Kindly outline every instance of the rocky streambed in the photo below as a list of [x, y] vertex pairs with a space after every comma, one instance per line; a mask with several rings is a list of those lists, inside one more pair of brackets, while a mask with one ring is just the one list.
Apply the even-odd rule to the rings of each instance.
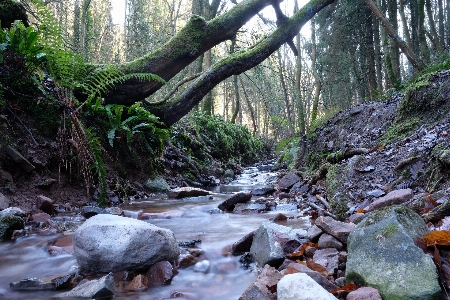
[[[440, 284], [447, 268], [446, 251], [440, 247], [427, 252], [428, 240], [424, 237], [429, 231], [422, 218], [407, 206], [415, 196], [411, 189], [398, 189], [384, 195], [377, 195], [367, 206], [348, 209], [349, 221], [341, 222], [330, 212], [325, 189], [294, 172], [277, 175], [265, 167], [247, 169], [229, 185], [215, 187], [208, 191], [191, 188], [172, 189], [165, 195], [157, 195], [132, 201], [117, 208], [102, 210], [86, 207], [80, 211], [51, 218], [42, 214], [33, 215], [31, 221], [18, 210], [12, 208], [0, 212], [0, 221], [6, 220], [4, 214], [9, 213], [11, 222], [26, 219], [26, 230], [12, 231], [13, 240], [0, 243], [0, 294], [3, 299], [93, 298], [138, 299], [265, 299], [269, 300], [310, 299], [447, 299]], [[444, 225], [450, 228], [450, 222], [443, 220]]]

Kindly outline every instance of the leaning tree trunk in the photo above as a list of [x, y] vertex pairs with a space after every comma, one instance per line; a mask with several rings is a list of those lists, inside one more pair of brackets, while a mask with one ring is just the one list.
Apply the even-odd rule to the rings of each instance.
[[409, 61], [417, 71], [422, 71], [423, 67], [416, 59], [414, 55], [407, 46], [405, 42], [401, 40], [390, 24], [389, 22], [380, 11], [375, 3], [371, 0], [366, 0], [367, 5], [370, 7], [373, 12], [381, 21], [386, 29], [387, 32], [395, 42], [405, 55]]
[[[277, 1], [272, 0], [243, 0], [226, 13], [206, 22], [203, 18], [193, 15], [186, 25], [170, 40], [162, 47], [134, 61], [117, 65], [125, 74], [138, 73], [152, 73], [158, 75], [167, 81], [173, 77], [209, 49], [222, 42], [233, 38], [241, 27], [251, 18], [268, 5], [278, 5]], [[212, 88], [225, 79], [250, 69], [259, 64], [277, 50], [282, 44], [292, 40], [304, 24], [310, 20], [315, 14], [335, 0], [311, 0], [300, 10], [278, 27], [274, 32], [250, 49], [233, 54], [215, 64], [207, 70], [179, 96], [172, 100], [148, 105], [148, 109], [160, 118], [167, 125], [172, 125], [189, 112]], [[114, 89], [103, 96], [106, 103], [112, 103], [129, 105], [143, 100], [161, 88], [162, 84], [155, 81], [147, 81], [143, 82], [136, 79], [132, 79], [114, 84]]]

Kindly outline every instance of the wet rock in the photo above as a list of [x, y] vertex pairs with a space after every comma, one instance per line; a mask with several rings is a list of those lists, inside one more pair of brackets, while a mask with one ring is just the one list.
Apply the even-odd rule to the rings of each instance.
[[223, 175], [224, 179], [224, 182], [227, 183], [231, 182], [234, 178], [235, 174], [234, 173], [231, 169], [227, 169], [227, 171], [226, 169]]
[[287, 216], [281, 213], [278, 213], [273, 219], [272, 221], [275, 222], [282, 222], [287, 221]]
[[27, 232], [26, 230], [22, 229], [20, 230], [14, 230], [11, 236], [11, 240], [16, 240], [20, 237], [26, 236]]
[[37, 197], [37, 207], [42, 211], [47, 214], [52, 215], [54, 214], [54, 209], [53, 200], [45, 196], [41, 195], [40, 195], [38, 196]]
[[332, 283], [318, 272], [313, 270], [302, 264], [296, 263], [290, 263], [287, 267], [284, 274], [286, 275], [290, 274], [299, 273], [304, 273], [308, 275], [309, 276], [321, 286], [328, 291], [337, 290], [338, 286]]
[[366, 214], [362, 213], [358, 213], [351, 215], [349, 218], [349, 222], [356, 224], [360, 223], [366, 216]]
[[328, 270], [329, 275], [333, 275], [334, 274], [334, 270], [338, 268], [339, 260], [339, 253], [336, 249], [332, 248], [327, 248], [323, 249], [319, 249], [315, 251], [313, 258], [314, 262], [321, 265], [326, 268], [327, 272]]
[[428, 230], [422, 218], [411, 210], [401, 206], [391, 206], [370, 213], [350, 234], [348, 241], [348, 253], [346, 275], [347, 281], [363, 282], [367, 285], [377, 288], [384, 299], [396, 298], [407, 299], [437, 299], [442, 296], [434, 263], [431, 258], [414, 244], [414, 238], [423, 236]]
[[263, 196], [269, 194], [271, 194], [275, 192], [275, 190], [273, 186], [267, 187], [258, 188], [251, 191], [254, 196]]
[[248, 193], [241, 192], [236, 194], [235, 194], [231, 197], [223, 202], [218, 206], [219, 209], [223, 211], [233, 211], [237, 203], [244, 203], [250, 200], [252, 196], [252, 192]]
[[277, 288], [277, 300], [309, 300], [313, 299], [330, 300], [337, 300], [332, 294], [327, 291], [315, 281], [311, 277], [304, 273], [296, 273], [284, 276], [278, 283]]
[[318, 227], [325, 232], [331, 235], [336, 238], [340, 241], [346, 244], [349, 233], [354, 229], [355, 225], [342, 222], [335, 220], [332, 218], [327, 216], [325, 217], [321, 216], [316, 219], [315, 224]]
[[9, 145], [5, 147], [5, 149], [8, 155], [18, 164], [19, 164], [22, 169], [26, 172], [30, 172], [34, 170], [36, 168], [26, 159], [15, 149]]
[[25, 214], [23, 211], [18, 208], [12, 207], [13, 208], [8, 208], [0, 212], [0, 241], [5, 241], [10, 240], [12, 235], [15, 230], [19, 230], [24, 229], [24, 222], [21, 216]]
[[317, 240], [322, 233], [323, 233], [322, 229], [321, 229], [315, 225], [312, 225], [308, 230], [307, 235], [309, 240], [312, 241], [317, 241]]
[[367, 193], [368, 196], [376, 197], [377, 198], [385, 195], [385, 192], [383, 190], [379, 189], [374, 189], [376, 190], [372, 190], [368, 192]]
[[251, 265], [254, 262], [253, 257], [249, 252], [247, 252], [240, 257], [239, 262], [244, 269], [248, 269]]
[[145, 275], [148, 280], [148, 286], [157, 286], [170, 283], [172, 279], [176, 274], [176, 271], [172, 265], [167, 261], [161, 261], [151, 266]]
[[308, 257], [312, 258], [314, 254], [317, 249], [317, 248], [309, 246], [308, 245], [305, 249], [304, 255], [307, 257]]
[[190, 254], [181, 254], [178, 260], [178, 268], [186, 268], [194, 265], [198, 262], [197, 261], [196, 257]]
[[10, 201], [8, 197], [7, 197], [1, 193], [0, 194], [0, 210], [3, 210], [9, 207], [9, 205]]
[[149, 287], [149, 281], [147, 277], [141, 274], [139, 274], [133, 278], [133, 280], [126, 285], [125, 290], [132, 291], [136, 291], [143, 290]]
[[112, 273], [109, 274], [97, 280], [93, 280], [82, 283], [82, 282], [72, 290], [68, 292], [62, 293], [53, 297], [62, 298], [82, 298], [93, 299], [110, 297], [114, 295], [114, 278]]
[[42, 279], [36, 278], [29, 278], [16, 282], [10, 283], [10, 288], [14, 290], [29, 290], [33, 291], [40, 290], [54, 290], [63, 289], [71, 287], [71, 281], [75, 276], [75, 274], [71, 274], [52, 278], [46, 278]]
[[207, 260], [203, 260], [198, 262], [194, 265], [193, 271], [194, 270], [196, 272], [207, 273], [209, 271], [211, 263]]
[[90, 218], [75, 231], [73, 238], [74, 254], [80, 267], [84, 269], [102, 272], [147, 269], [152, 265], [160, 261], [174, 261], [180, 253], [179, 247], [171, 230], [161, 228], [145, 222], [133, 219], [111, 215], [100, 214]]
[[301, 229], [294, 229], [271, 222], [264, 222], [256, 231], [254, 236], [252, 245], [250, 251], [255, 260], [260, 266], [264, 266], [266, 264], [276, 267], [280, 266], [284, 259], [283, 244], [289, 240], [297, 240], [301, 244], [307, 241], [306, 236], [306, 231]]
[[261, 300], [273, 300], [277, 299], [276, 294], [272, 293], [272, 292], [269, 288], [276, 286], [278, 282], [282, 277], [282, 274], [272, 267], [266, 265], [263, 269], [261, 273], [258, 277], [247, 289], [238, 300], [252, 300], [256, 299]]
[[296, 173], [292, 172], [290, 172], [281, 178], [278, 184], [280, 190], [285, 190], [290, 189], [293, 185], [301, 180], [301, 179]]
[[335, 283], [338, 287], [342, 287], [346, 284], [345, 277], [340, 277], [335, 280]]
[[235, 255], [240, 255], [246, 252], [249, 252], [252, 244], [255, 231], [252, 231], [236, 242], [231, 246], [232, 254]]
[[244, 203], [237, 203], [234, 208], [233, 211], [235, 213], [259, 213], [267, 211], [267, 207], [265, 204], [253, 203], [248, 204]]
[[81, 210], [81, 215], [87, 219], [91, 218], [93, 216], [100, 214], [104, 214], [121, 215], [124, 213], [123, 212], [120, 208], [116, 207], [101, 208], [96, 206], [83, 206]]
[[187, 187], [180, 187], [178, 188], [172, 189], [167, 192], [168, 197], [171, 198], [175, 198], [194, 197], [210, 195], [214, 194], [213, 193], [199, 188]]
[[369, 205], [367, 211], [372, 211], [376, 209], [396, 204], [400, 204], [412, 199], [413, 195], [413, 194], [412, 190], [408, 188], [409, 189], [401, 189], [393, 191], [389, 193], [385, 196], [379, 198]]
[[362, 287], [358, 289], [349, 293], [347, 296], [346, 300], [382, 300], [382, 299], [377, 289], [370, 287]]
[[319, 239], [318, 244], [319, 249], [330, 248], [334, 248], [338, 250], [340, 250], [343, 248], [343, 244], [338, 240], [332, 236], [327, 234], [322, 234]]
[[48, 222], [51, 218], [50, 214], [44, 213], [33, 214], [32, 217], [33, 221], [40, 222], [38, 223], [43, 223]]
[[295, 184], [294, 184], [290, 190], [290, 193], [304, 194], [305, 193], [310, 189], [311, 185], [306, 182], [307, 183], [300, 181]]
[[295, 204], [279, 204], [276, 206], [276, 210], [279, 211], [296, 211], [298, 210], [298, 206]]
[[47, 250], [48, 251], [50, 255], [55, 256], [67, 254], [72, 254], [74, 253], [72, 241], [72, 235], [67, 235], [57, 239]]
[[161, 177], [157, 177], [154, 179], [149, 179], [144, 183], [144, 187], [148, 190], [152, 192], [165, 192], [169, 190], [170, 190], [170, 188], [165, 179]]

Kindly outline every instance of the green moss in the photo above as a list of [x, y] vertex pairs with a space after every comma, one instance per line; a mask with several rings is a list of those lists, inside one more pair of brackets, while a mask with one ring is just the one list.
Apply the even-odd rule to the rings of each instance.
[[414, 118], [403, 120], [394, 121], [393, 125], [391, 125], [383, 136], [380, 138], [379, 143], [383, 145], [386, 145], [393, 142], [404, 139], [409, 135], [415, 130], [419, 128], [421, 121], [418, 116]]
[[346, 282], [349, 283], [353, 282], [358, 285], [365, 286], [367, 285], [365, 281], [362, 276], [355, 272], [348, 272], [346, 275]]
[[333, 165], [329, 167], [328, 172], [326, 176], [327, 190], [327, 194], [332, 197], [338, 192], [338, 189], [340, 185], [340, 181], [338, 179], [339, 166], [337, 165]]
[[346, 198], [342, 197], [337, 197], [339, 198], [335, 198], [330, 201], [331, 212], [336, 215], [337, 218], [342, 221], [343, 219], [344, 221], [347, 217], [348, 205], [348, 201]]
[[[396, 234], [400, 230], [398, 226], [398, 225], [393, 223], [388, 225], [384, 228], [381, 230], [380, 235], [384, 238], [389, 238]], [[376, 238], [380, 238], [380, 237], [376, 237]]]
[[339, 151], [331, 153], [326, 158], [327, 161], [333, 164], [337, 163], [342, 160], [344, 159], [344, 151], [340, 150]]

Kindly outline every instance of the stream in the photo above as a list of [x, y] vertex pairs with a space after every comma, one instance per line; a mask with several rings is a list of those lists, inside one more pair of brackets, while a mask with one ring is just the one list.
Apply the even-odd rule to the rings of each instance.
[[[116, 292], [114, 299], [164, 299], [175, 298], [178, 292], [184, 296], [180, 299], [238, 299], [247, 288], [256, 279], [257, 274], [252, 268], [246, 269], [240, 266], [239, 256], [224, 255], [225, 249], [245, 235], [259, 227], [261, 223], [274, 217], [279, 211], [260, 213], [239, 214], [218, 212], [217, 207], [221, 202], [229, 198], [231, 193], [256, 189], [264, 186], [267, 179], [277, 175], [266, 171], [260, 171], [255, 167], [246, 168], [231, 184], [218, 186], [211, 189], [216, 194], [212, 196], [171, 199], [164, 198], [160, 195], [140, 201], [133, 201], [121, 207], [128, 216], [136, 218], [139, 211], [154, 214], [155, 218], [149, 220], [152, 224], [172, 230], [178, 241], [201, 240], [197, 247], [203, 251], [199, 261], [208, 260], [211, 266], [207, 272], [196, 272], [193, 267], [177, 270], [180, 272], [173, 279], [170, 285], [150, 288], [143, 291], [123, 292]], [[9, 283], [32, 277], [43, 278], [67, 274], [78, 265], [73, 255], [50, 256], [47, 251], [48, 246], [62, 235], [51, 235], [45, 236], [33, 234], [26, 237], [21, 237], [14, 241], [0, 243], [0, 299], [48, 299], [63, 291], [14, 291], [9, 288]], [[295, 218], [282, 223], [286, 226], [305, 229], [309, 227], [308, 218]], [[287, 216], [298, 216], [298, 211], [282, 211]], [[74, 215], [63, 216], [77, 222], [81, 218]], [[253, 200], [260, 197], [253, 195]]]

